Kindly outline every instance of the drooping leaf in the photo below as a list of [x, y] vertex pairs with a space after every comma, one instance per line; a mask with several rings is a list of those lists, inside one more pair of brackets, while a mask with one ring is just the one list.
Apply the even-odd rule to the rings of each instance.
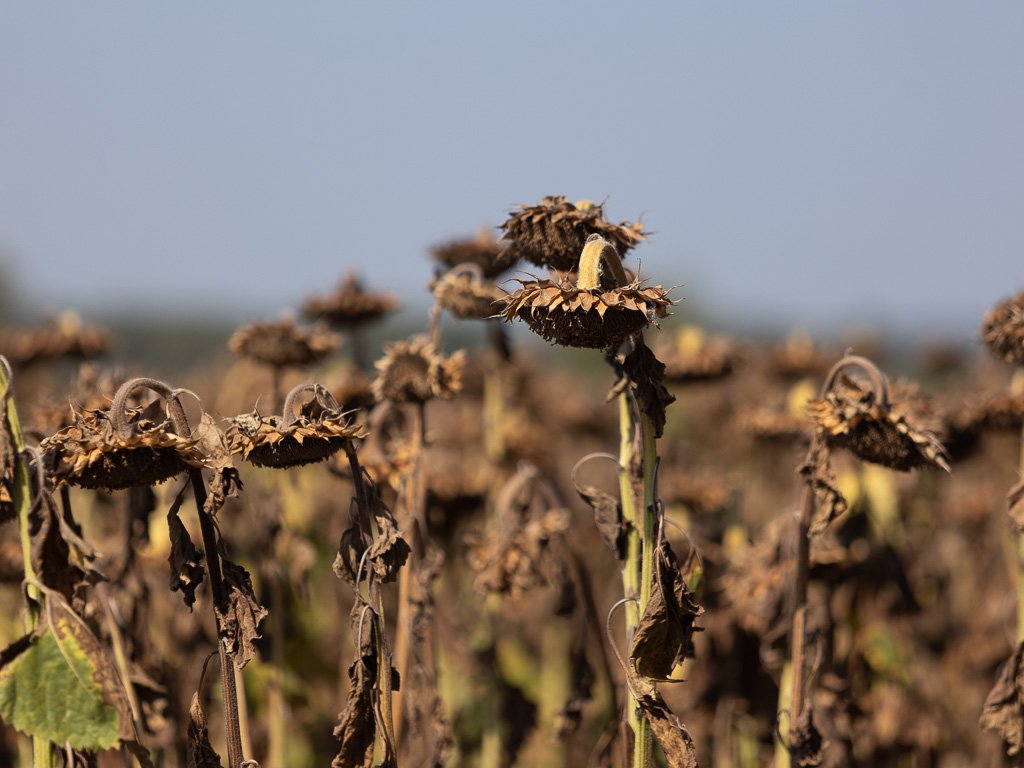
[[378, 534], [370, 548], [369, 555], [370, 564], [382, 584], [396, 580], [398, 572], [408, 559], [411, 549], [397, 528], [396, 522], [391, 512], [377, 494], [374, 504], [374, 515], [378, 528]]
[[136, 738], [127, 696], [112, 662], [104, 649], [84, 624], [57, 600], [52, 598], [47, 601], [48, 624], [38, 635], [17, 641], [0, 656], [0, 717], [18, 730], [61, 744], [69, 744], [75, 749], [106, 749], [116, 747], [119, 741], [135, 742]]
[[641, 337], [635, 337], [633, 350], [619, 362], [615, 356], [606, 357], [621, 378], [612, 388], [609, 397], [613, 397], [623, 389], [623, 379], [632, 383], [635, 395], [640, 411], [651, 419], [655, 438], [662, 437], [665, 424], [667, 406], [674, 402], [676, 398], [665, 388], [666, 372], [665, 366], [644, 343]]
[[347, 670], [350, 682], [345, 708], [333, 733], [341, 742], [340, 750], [332, 763], [332, 768], [353, 768], [357, 766], [371, 768], [376, 730], [376, 717], [373, 693], [376, 677], [376, 660], [372, 610], [358, 594], [350, 616], [357, 656]]
[[243, 485], [238, 471], [234, 466], [230, 449], [223, 432], [210, 414], [204, 412], [196, 432], [196, 438], [200, 441], [213, 471], [210, 476], [205, 512], [214, 517], [226, 500], [237, 496]]
[[1008, 510], [1014, 531], [1019, 534], [1024, 533], [1024, 480], [1013, 486], [1007, 494]]
[[187, 484], [175, 499], [167, 515], [171, 548], [168, 559], [170, 566], [170, 588], [172, 592], [181, 591], [185, 604], [191, 609], [196, 599], [195, 593], [204, 579], [204, 569], [200, 562], [201, 555], [197, 551], [185, 527], [177, 515], [183, 500]]
[[814, 494], [815, 509], [810, 530], [812, 537], [823, 533], [834, 520], [847, 510], [847, 501], [839, 489], [837, 481], [830, 465], [830, 451], [827, 443], [820, 433], [815, 433], [811, 446], [803, 464], [799, 469], [800, 473], [810, 485]]
[[583, 486], [577, 485], [576, 490], [578, 494], [593, 510], [597, 527], [602, 539], [612, 551], [620, 562], [626, 558], [626, 546], [630, 525], [624, 518], [620, 501], [596, 486]]
[[220, 756], [214, 749], [210, 741], [205, 713], [201, 705], [198, 691], [193, 696], [189, 713], [189, 722], [187, 732], [186, 761], [186, 768], [222, 768]]
[[221, 560], [224, 587], [227, 593], [227, 610], [216, 609], [219, 628], [223, 631], [227, 652], [240, 670], [257, 653], [253, 642], [260, 637], [258, 630], [259, 625], [267, 615], [267, 610], [257, 600], [249, 573], [243, 568], [222, 555]]
[[654, 568], [655, 584], [636, 631], [631, 651], [631, 659], [638, 673], [646, 678], [667, 679], [675, 667], [694, 655], [693, 634], [703, 629], [694, 625], [696, 620], [704, 610], [694, 602], [675, 555], [667, 541], [662, 541], [654, 553]]
[[986, 698], [979, 724], [983, 731], [997, 732], [1007, 744], [1007, 753], [1012, 756], [1020, 754], [1024, 745], [1024, 681], [1022, 673], [1022, 657], [1024, 657], [1024, 642], [1017, 645], [1009, 658], [998, 669], [996, 682]]
[[663, 751], [669, 768], [697, 768], [697, 764], [694, 741], [686, 729], [668, 707], [664, 699], [654, 685], [637, 677], [635, 673], [626, 669], [627, 685], [632, 693], [642, 716], [648, 720], [655, 738]]
[[824, 750], [827, 745], [822, 736], [814, 724], [813, 719], [812, 707], [806, 706], [801, 713], [796, 727], [791, 733], [791, 741], [789, 748], [792, 765], [798, 768], [816, 768], [821, 765], [824, 759]]

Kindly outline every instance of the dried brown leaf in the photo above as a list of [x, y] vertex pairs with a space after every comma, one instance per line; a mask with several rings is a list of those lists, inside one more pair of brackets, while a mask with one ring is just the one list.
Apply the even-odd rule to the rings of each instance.
[[830, 467], [830, 451], [827, 443], [820, 433], [816, 433], [806, 458], [799, 471], [812, 488], [815, 498], [815, 511], [810, 530], [812, 536], [818, 535], [825, 531], [831, 523], [847, 510], [847, 502], [838, 487], [837, 481]]
[[1024, 533], [1024, 480], [1013, 486], [1007, 494], [1008, 512], [1011, 518], [1014, 531], [1019, 534]]
[[213, 748], [209, 738], [206, 716], [199, 699], [199, 693], [195, 692], [193, 696], [189, 712], [189, 722], [187, 731], [186, 768], [222, 768], [220, 756]]
[[675, 555], [667, 541], [662, 541], [655, 552], [655, 584], [636, 631], [631, 650], [631, 660], [637, 672], [643, 677], [655, 679], [667, 679], [675, 667], [694, 655], [693, 634], [702, 630], [694, 624], [704, 610], [694, 602]]
[[1017, 645], [1009, 658], [998, 669], [996, 682], [986, 698], [979, 724], [983, 731], [998, 733], [1007, 744], [1007, 753], [1012, 756], [1020, 753], [1024, 747], [1024, 680], [1022, 680], [1022, 656], [1024, 656], [1024, 642]]
[[183, 500], [187, 484], [174, 500], [167, 516], [171, 549], [168, 559], [170, 566], [170, 588], [172, 592], [181, 591], [184, 602], [191, 609], [196, 599], [196, 591], [203, 581], [204, 569], [200, 562], [201, 557], [194, 545], [187, 530], [177, 515]]
[[227, 610], [222, 612], [220, 608], [216, 609], [219, 628], [223, 631], [226, 650], [233, 660], [236, 667], [241, 670], [256, 653], [253, 642], [259, 638], [258, 627], [267, 614], [267, 610], [257, 600], [249, 573], [243, 568], [222, 555], [221, 562], [224, 586], [227, 592]]
[[630, 528], [630, 523], [624, 519], [620, 500], [614, 497], [595, 486], [581, 486], [577, 484], [575, 489], [579, 495], [593, 510], [597, 527], [602, 538], [615, 555], [618, 560], [623, 561], [626, 556], [626, 545]]

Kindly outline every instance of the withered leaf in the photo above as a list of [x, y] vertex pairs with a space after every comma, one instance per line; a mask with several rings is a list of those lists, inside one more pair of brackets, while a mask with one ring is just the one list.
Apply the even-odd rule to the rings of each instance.
[[1016, 533], [1020, 534], [1024, 533], [1024, 480], [1013, 486], [1007, 494], [1008, 512], [1011, 518], [1013, 528]]
[[79, 535], [74, 526], [57, 511], [56, 503], [47, 489], [36, 489], [37, 495], [29, 513], [30, 561], [37, 576], [46, 586], [60, 593], [71, 604], [81, 608], [82, 592], [88, 583], [93, 583], [102, 578], [91, 566], [99, 553]]
[[358, 594], [350, 615], [350, 621], [357, 650], [356, 656], [348, 670], [350, 684], [345, 708], [341, 714], [333, 735], [342, 742], [338, 753], [332, 763], [332, 768], [372, 767], [376, 726], [374, 692], [377, 664], [376, 660], [372, 610]]
[[636, 398], [640, 411], [651, 419], [655, 438], [660, 438], [663, 434], [665, 423], [667, 406], [676, 400], [664, 385], [666, 378], [666, 367], [643, 342], [642, 337], [634, 337], [634, 348], [619, 364], [613, 363], [619, 376], [624, 377], [633, 383]]
[[998, 669], [996, 682], [986, 698], [979, 723], [982, 731], [998, 733], [1007, 743], [1007, 752], [1010, 756], [1020, 754], [1024, 745], [1024, 681], [1022, 675], [1021, 662], [1024, 655], [1024, 642], [1017, 645], [1009, 658]]
[[189, 722], [187, 730], [186, 763], [187, 768], [222, 768], [220, 757], [211, 744], [209, 737], [205, 713], [201, 705], [198, 692], [193, 695], [189, 713]]
[[640, 680], [633, 672], [626, 670], [627, 684], [635, 699], [641, 716], [646, 717], [651, 726], [652, 731], [663, 751], [669, 768], [697, 768], [697, 764], [694, 741], [686, 729], [668, 707], [664, 699], [653, 684]]
[[342, 534], [337, 555], [333, 564], [333, 569], [337, 577], [355, 586], [359, 578], [358, 569], [366, 548], [363, 533], [357, 518], [353, 518], [350, 525]]
[[227, 498], [235, 498], [243, 487], [239, 474], [232, 461], [230, 448], [223, 432], [210, 414], [204, 412], [196, 432], [196, 437], [200, 442], [211, 466], [212, 471], [208, 486], [208, 493], [205, 510], [208, 515], [215, 516]]
[[377, 495], [374, 513], [378, 528], [378, 534], [370, 548], [368, 557], [372, 568], [382, 583], [387, 583], [395, 580], [401, 567], [405, 564], [412, 550], [397, 528], [395, 520], [390, 511]]
[[167, 516], [171, 549], [168, 560], [170, 565], [170, 588], [172, 592], [181, 591], [185, 604], [191, 609], [196, 599], [195, 593], [204, 579], [204, 570], [200, 562], [202, 556], [197, 551], [185, 527], [177, 515], [183, 500], [187, 484], [174, 500]]
[[815, 433], [808, 453], [799, 471], [814, 492], [815, 509], [810, 530], [812, 537], [823, 533], [834, 520], [847, 510], [847, 502], [838, 487], [838, 483], [831, 469], [829, 447], [819, 431]]
[[593, 510], [597, 527], [601, 537], [620, 562], [626, 558], [626, 546], [630, 525], [623, 517], [621, 501], [595, 486], [581, 486], [577, 484], [576, 489], [578, 494]]
[[257, 600], [249, 573], [243, 568], [222, 555], [221, 560], [224, 586], [227, 592], [227, 608], [223, 613], [220, 608], [216, 608], [219, 629], [223, 632], [227, 652], [233, 660], [237, 668], [242, 669], [256, 653], [253, 641], [259, 638], [258, 626], [267, 615], [267, 610]]
[[694, 656], [693, 633], [703, 630], [694, 623], [703, 612], [703, 608], [695, 604], [675, 555], [667, 541], [662, 541], [654, 553], [655, 560], [654, 567], [655, 584], [636, 631], [631, 650], [631, 660], [637, 672], [647, 678], [666, 679], [677, 665]]
[[824, 750], [827, 745], [813, 722], [812, 707], [806, 706], [801, 713], [796, 728], [791, 731], [791, 742], [788, 748], [791, 756], [791, 764], [800, 768], [816, 768], [821, 765], [824, 759]]

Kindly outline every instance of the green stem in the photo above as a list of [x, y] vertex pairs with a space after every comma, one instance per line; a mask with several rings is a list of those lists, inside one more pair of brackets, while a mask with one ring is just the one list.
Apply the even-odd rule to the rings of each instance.
[[[0, 356], [0, 385], [5, 403], [5, 424], [0, 426], [7, 431], [14, 456], [12, 502], [18, 516], [25, 574], [26, 611], [24, 624], [26, 633], [33, 633], [38, 626], [41, 614], [41, 592], [35, 584], [38, 580], [31, 562], [30, 512], [32, 505], [31, 483], [27, 466], [22, 457], [26, 446], [15, 402], [6, 359]], [[56, 764], [56, 747], [48, 740], [33, 733], [32, 739], [33, 768], [54, 768]]]
[[[642, 450], [643, 493], [642, 520], [642, 541], [639, 614], [642, 615], [652, 594], [654, 581], [653, 568], [657, 534], [655, 476], [657, 453], [654, 427], [649, 415], [641, 412], [640, 419]], [[653, 735], [649, 721], [645, 718], [640, 718], [634, 744], [634, 768], [646, 768], [653, 765]]]
[[[628, 392], [623, 391], [619, 396], [620, 434], [619, 473], [620, 495], [623, 517], [628, 527], [625, 562], [622, 570], [623, 592], [626, 598], [637, 598], [639, 573], [637, 567], [641, 554], [641, 545], [634, 491], [629, 469], [632, 459], [634, 424], [631, 402]], [[630, 648], [639, 620], [639, 612], [636, 599], [630, 599], [624, 606], [626, 637], [626, 649]], [[626, 697], [627, 720], [635, 735], [640, 731], [636, 701], [627, 686]]]

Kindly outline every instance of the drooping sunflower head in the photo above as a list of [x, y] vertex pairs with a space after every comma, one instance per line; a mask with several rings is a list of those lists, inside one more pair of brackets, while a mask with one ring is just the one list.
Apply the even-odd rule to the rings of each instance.
[[510, 255], [517, 259], [521, 258], [533, 264], [567, 272], [575, 270], [582, 250], [589, 236], [596, 234], [611, 243], [622, 256], [636, 244], [647, 239], [641, 223], [622, 222], [617, 225], [604, 219], [603, 206], [586, 200], [571, 204], [565, 196], [547, 196], [538, 205], [521, 205], [500, 228], [505, 230], [501, 240], [509, 242]]
[[290, 317], [275, 323], [254, 323], [239, 328], [229, 340], [229, 349], [238, 355], [262, 364], [277, 368], [288, 366], [306, 366], [317, 362], [336, 350], [341, 344], [341, 338], [321, 327], [310, 329], [296, 327]]
[[205, 467], [208, 463], [197, 442], [187, 434], [178, 434], [178, 428], [160, 400], [155, 400], [145, 407], [128, 407], [125, 403], [135, 379], [121, 386], [109, 410], [86, 410], [72, 406], [74, 423], [41, 442], [47, 474], [55, 484], [65, 483], [82, 487], [113, 490], [154, 485], [187, 471], [189, 467]]
[[[318, 384], [303, 384], [293, 389], [286, 398], [283, 415], [261, 416], [257, 410], [231, 418], [225, 434], [231, 453], [241, 453], [244, 460], [261, 467], [288, 468], [322, 461], [345, 447], [346, 442], [364, 436], [362, 428], [349, 420], [349, 413], [343, 411], [330, 392]], [[309, 392], [313, 392], [313, 398], [301, 406], [298, 414], [294, 414], [294, 405], [298, 397]]]
[[518, 318], [527, 323], [533, 331], [546, 340], [567, 347], [602, 349], [616, 346], [669, 314], [668, 308], [674, 303], [660, 286], [644, 287], [636, 281], [626, 286], [609, 290], [599, 288], [581, 288], [566, 279], [556, 283], [546, 278], [522, 282], [519, 289], [508, 295], [502, 315], [509, 323]]
[[455, 395], [461, 388], [461, 377], [465, 362], [465, 354], [461, 349], [447, 358], [431, 340], [424, 336], [417, 336], [407, 341], [399, 341], [385, 345], [383, 357], [375, 363], [378, 375], [373, 385], [374, 392], [378, 402], [388, 400], [395, 403], [410, 402], [424, 402], [437, 398], [446, 399]]
[[114, 342], [111, 333], [103, 327], [85, 324], [77, 313], [69, 311], [50, 319], [39, 327], [6, 330], [0, 333], [0, 353], [4, 354], [12, 365], [26, 367], [37, 363], [63, 358], [89, 359], [108, 353]]
[[380, 318], [395, 309], [398, 303], [398, 298], [390, 294], [371, 292], [364, 289], [357, 275], [349, 272], [334, 292], [326, 295], [311, 297], [302, 304], [302, 313], [310, 319], [321, 319], [338, 328], [351, 329]]
[[[830, 446], [846, 448], [863, 460], [903, 471], [925, 466], [949, 470], [949, 457], [936, 433], [925, 420], [921, 409], [906, 392], [898, 392], [890, 403], [887, 383], [880, 392], [878, 387], [865, 386], [848, 377], [835, 375], [839, 371], [835, 367], [822, 396], [806, 405], [808, 415]], [[883, 375], [875, 368], [878, 377]]]
[[484, 279], [493, 279], [513, 266], [516, 259], [507, 243], [500, 244], [489, 229], [482, 227], [474, 237], [455, 240], [436, 245], [430, 249], [431, 256], [448, 271], [465, 264], [474, 264], [480, 268]]
[[483, 272], [475, 264], [467, 263], [455, 267], [445, 274], [435, 277], [428, 286], [439, 305], [456, 317], [462, 319], [483, 319], [493, 317], [504, 297], [504, 293], [491, 281], [486, 279]]
[[1024, 365], [1024, 291], [992, 308], [985, 315], [981, 329], [981, 338], [996, 357], [1017, 365]]

